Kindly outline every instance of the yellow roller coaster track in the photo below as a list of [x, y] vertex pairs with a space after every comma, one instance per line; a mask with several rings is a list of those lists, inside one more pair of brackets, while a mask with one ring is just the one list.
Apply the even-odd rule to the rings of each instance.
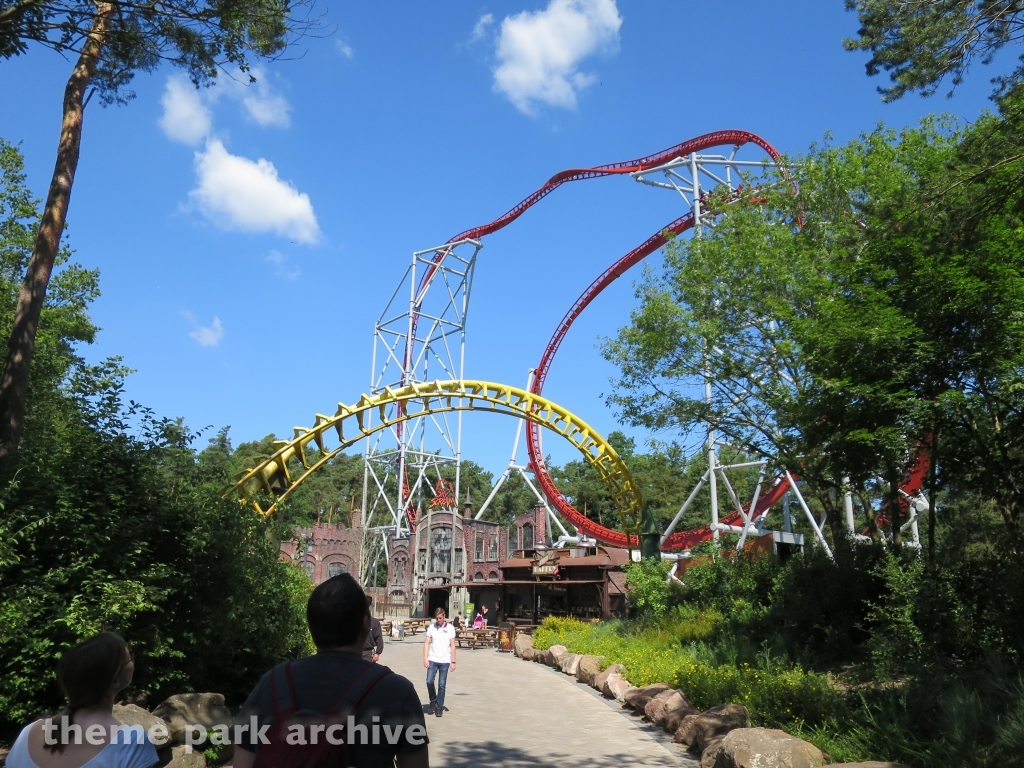
[[[234, 485], [224, 490], [224, 496], [238, 492], [260, 515], [269, 516], [303, 482], [340, 452], [360, 440], [407, 419], [430, 414], [458, 411], [482, 411], [518, 417], [555, 431], [575, 445], [600, 475], [618, 508], [624, 533], [638, 535], [643, 503], [639, 487], [617, 452], [601, 435], [572, 413], [544, 397], [513, 386], [474, 380], [452, 380], [410, 385], [394, 389], [386, 388], [374, 397], [365, 395], [354, 405], [339, 404], [334, 416], [318, 414], [311, 428], [295, 427], [293, 440], [275, 442], [277, 450], [257, 466], [239, 474]], [[388, 406], [402, 402], [404, 407], [388, 414]], [[378, 416], [371, 425], [366, 416], [375, 410]], [[270, 503], [264, 506], [258, 498], [262, 493]]]

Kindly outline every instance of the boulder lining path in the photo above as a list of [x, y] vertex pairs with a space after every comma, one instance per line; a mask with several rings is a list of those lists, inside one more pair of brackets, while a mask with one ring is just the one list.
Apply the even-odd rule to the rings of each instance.
[[[511, 654], [483, 648], [458, 650], [456, 671], [449, 674], [444, 717], [427, 716], [431, 768], [526, 768], [530, 766], [549, 766], [589, 768], [620, 768], [624, 766], [681, 766], [695, 768], [699, 762], [671, 741], [671, 737], [624, 711], [617, 702], [604, 699], [595, 690], [547, 666], [522, 661]], [[424, 706], [428, 702], [422, 658], [423, 634], [418, 634], [403, 641], [387, 641], [380, 661], [413, 682]]]

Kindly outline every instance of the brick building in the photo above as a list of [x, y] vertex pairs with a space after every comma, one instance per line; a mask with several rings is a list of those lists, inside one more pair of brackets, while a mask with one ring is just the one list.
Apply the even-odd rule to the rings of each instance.
[[[377, 615], [396, 617], [428, 616], [440, 605], [453, 616], [460, 611], [465, 616], [471, 603], [473, 615], [486, 605], [494, 620], [512, 617], [530, 621], [550, 614], [598, 617], [620, 612], [624, 607], [623, 565], [627, 557], [626, 551], [596, 546], [553, 549], [544, 506], [538, 505], [517, 517], [510, 528], [491, 522], [473, 519], [473, 508], [467, 499], [461, 513], [448, 498], [418, 516], [416, 530], [406, 537], [390, 537], [387, 585], [366, 590], [374, 595]], [[281, 556], [297, 563], [315, 585], [343, 572], [358, 576], [363, 533], [355, 512], [352, 527], [331, 524], [293, 528], [294, 539], [280, 543]]]
[[359, 521], [359, 516], [357, 512], [351, 517], [355, 526], [349, 527], [333, 524], [308, 527], [297, 527], [293, 529], [294, 539], [287, 541], [281, 541], [280, 548], [282, 555], [297, 563], [314, 584], [319, 584], [329, 578], [342, 573], [351, 573], [358, 578], [359, 565], [363, 534]]
[[430, 509], [419, 516], [416, 531], [409, 536], [389, 539], [388, 587], [388, 612], [392, 615], [429, 615], [439, 606], [453, 614], [464, 611], [467, 603], [473, 603], [476, 609], [485, 604], [496, 613], [500, 602], [499, 584], [502, 578], [502, 565], [514, 551], [527, 543], [531, 549], [550, 545], [544, 507], [539, 505], [516, 518], [511, 531], [496, 523], [473, 519], [471, 503], [467, 500], [461, 513], [450, 503]]

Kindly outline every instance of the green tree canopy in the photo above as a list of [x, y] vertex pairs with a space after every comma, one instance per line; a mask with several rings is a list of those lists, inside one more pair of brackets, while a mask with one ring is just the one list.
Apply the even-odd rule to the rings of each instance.
[[[934, 93], [947, 76], [955, 88], [976, 59], [987, 65], [1001, 48], [1024, 38], [1024, 3], [1017, 0], [846, 0], [846, 8], [857, 12], [861, 25], [857, 37], [844, 41], [847, 50], [868, 50], [873, 55], [866, 66], [868, 75], [873, 76], [885, 71], [889, 73], [892, 85], [878, 88], [885, 101], [893, 101], [915, 90], [927, 96]], [[1024, 72], [1023, 64], [1010, 74], [995, 78], [1004, 91], [1019, 81]]]

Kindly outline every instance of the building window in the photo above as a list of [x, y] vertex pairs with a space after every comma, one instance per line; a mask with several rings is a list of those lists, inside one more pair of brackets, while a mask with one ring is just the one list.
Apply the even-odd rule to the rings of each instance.
[[430, 571], [436, 573], [449, 573], [451, 569], [452, 537], [452, 528], [443, 526], [439, 526], [431, 531], [430, 556]]
[[332, 578], [339, 575], [347, 572], [347, 567], [344, 563], [338, 562], [332, 562], [328, 564], [328, 578]]
[[463, 549], [455, 549], [454, 566], [454, 573], [463, 573]]
[[492, 571], [488, 574], [488, 581], [497, 581], [498, 579], [498, 575], [496, 572]]
[[478, 571], [475, 575], [474, 577], [474, 581], [483, 581], [484, 579], [482, 572]]
[[484, 542], [482, 534], [478, 534], [476, 538], [475, 557], [475, 561], [484, 561]]
[[419, 549], [419, 567], [418, 569], [421, 574], [426, 572], [426, 549]]
[[312, 561], [304, 560], [300, 565], [301, 569], [311, 581], [314, 581], [315, 575], [315, 565]]
[[534, 548], [534, 526], [530, 523], [525, 523], [521, 529], [521, 548], [525, 550], [529, 550]]
[[487, 559], [489, 561], [498, 561], [498, 534], [496, 530], [489, 538], [488, 554]]

